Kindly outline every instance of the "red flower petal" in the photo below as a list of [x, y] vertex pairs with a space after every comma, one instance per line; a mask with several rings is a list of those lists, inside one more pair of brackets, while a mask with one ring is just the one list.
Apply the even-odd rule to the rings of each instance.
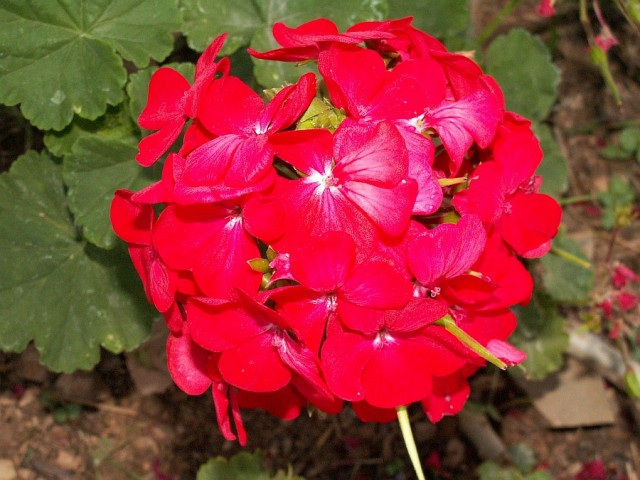
[[551, 197], [543, 194], [533, 194], [517, 193], [508, 199], [508, 204], [500, 224], [500, 232], [507, 243], [519, 254], [528, 252], [553, 238], [557, 233], [561, 220], [562, 210], [558, 203]]
[[391, 189], [385, 188], [380, 188], [368, 183], [346, 181], [343, 185], [344, 195], [364, 211], [370, 219], [386, 233], [392, 236], [398, 236], [404, 233], [408, 226], [417, 194], [417, 185], [414, 179], [403, 180], [395, 187]]
[[373, 308], [401, 308], [408, 302], [412, 295], [412, 286], [405, 276], [386, 263], [378, 261], [371, 261], [362, 264], [355, 268], [344, 285], [339, 291], [339, 297], [357, 305]]
[[377, 347], [362, 373], [362, 384], [367, 402], [374, 406], [382, 408], [393, 408], [420, 400], [429, 394], [431, 390], [431, 371], [429, 366], [430, 358], [420, 344], [408, 339], [392, 338], [381, 340], [382, 345]]
[[170, 334], [167, 341], [167, 362], [168, 370], [173, 380], [181, 390], [190, 395], [199, 395], [205, 392], [211, 385], [211, 379], [207, 373], [207, 365], [209, 352], [197, 345], [191, 338], [188, 329], [184, 328], [180, 334]]
[[140, 165], [148, 167], [157, 161], [171, 146], [180, 134], [184, 125], [184, 120], [182, 117], [170, 121], [163, 126], [160, 130], [145, 137], [139, 142], [138, 147], [139, 152], [136, 156], [136, 159]]
[[364, 397], [361, 381], [362, 373], [374, 352], [373, 340], [354, 333], [345, 332], [337, 329], [327, 336], [322, 348], [321, 356], [323, 371], [329, 387], [334, 394], [347, 401], [361, 401]]
[[311, 237], [299, 248], [291, 252], [290, 261], [291, 271], [295, 279], [303, 285], [314, 290], [325, 293], [333, 292], [344, 284], [352, 268], [355, 258], [355, 244], [353, 240], [348, 234], [341, 232], [328, 232], [319, 237]]
[[161, 129], [169, 123], [179, 120], [184, 124], [184, 95], [189, 90], [190, 86], [189, 82], [178, 72], [168, 67], [162, 67], [154, 72], [149, 83], [149, 90], [147, 102], [145, 107], [138, 118], [138, 122], [141, 127], [150, 130], [154, 130]]
[[276, 347], [272, 346], [272, 337], [269, 333], [253, 337], [240, 345], [222, 352], [219, 363], [219, 370], [225, 380], [230, 384], [245, 390], [257, 392], [270, 392], [275, 391], [287, 385], [291, 379], [291, 372], [282, 361]]
[[432, 423], [438, 422], [445, 416], [450, 416], [455, 415], [460, 412], [466, 403], [470, 395], [470, 387], [464, 376], [459, 371], [451, 375], [443, 377], [433, 377], [433, 388], [431, 394], [422, 401], [423, 408], [427, 416]]
[[352, 182], [367, 182], [378, 186], [393, 187], [407, 176], [408, 160], [404, 140], [395, 127], [387, 122], [378, 123], [373, 129], [369, 124], [359, 124], [349, 121], [344, 121], [335, 133], [333, 153], [337, 163], [332, 174], [341, 180]]
[[482, 89], [478, 89], [468, 96], [453, 102], [447, 100], [435, 108], [427, 110], [424, 115], [424, 127], [436, 129], [452, 161], [452, 173], [456, 173], [460, 167], [464, 156], [474, 141], [482, 148], [489, 146], [495, 134], [497, 126], [501, 116], [498, 103], [493, 95]]
[[437, 287], [442, 280], [456, 277], [464, 273], [476, 262], [485, 246], [486, 240], [486, 232], [479, 218], [474, 215], [464, 215], [457, 224], [442, 224], [433, 229], [418, 236], [410, 245], [409, 249], [411, 253], [408, 258], [411, 270], [421, 284], [427, 287]]
[[142, 245], [151, 245], [151, 233], [155, 219], [155, 213], [151, 206], [136, 202], [131, 199], [133, 192], [126, 190], [119, 190], [115, 192], [110, 209], [110, 215], [111, 223], [116, 235], [128, 243], [132, 243]]

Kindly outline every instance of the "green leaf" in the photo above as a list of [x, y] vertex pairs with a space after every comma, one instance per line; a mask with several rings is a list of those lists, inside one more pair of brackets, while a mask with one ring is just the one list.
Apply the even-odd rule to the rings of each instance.
[[72, 148], [72, 153], [64, 158], [63, 179], [68, 188], [68, 197], [69, 207], [75, 218], [75, 223], [83, 227], [83, 236], [92, 243], [102, 248], [111, 249], [116, 245], [117, 239], [112, 229], [109, 216], [110, 207], [114, 192], [118, 189], [138, 190], [148, 185], [159, 178], [158, 168], [146, 169], [137, 164], [134, 159], [137, 152], [137, 143], [134, 138], [116, 139], [105, 138], [98, 135], [80, 137]]
[[107, 139], [111, 138], [116, 139], [137, 135], [138, 129], [135, 124], [131, 121], [129, 111], [121, 103], [118, 107], [108, 107], [106, 114], [93, 121], [75, 116], [72, 123], [60, 131], [50, 131], [45, 134], [44, 141], [45, 145], [51, 153], [57, 156], [62, 157], [70, 154], [74, 144], [79, 138], [83, 136], [96, 134]]
[[[559, 254], [566, 252], [588, 263], [583, 254], [580, 247], [576, 242], [560, 233], [553, 241], [552, 252], [541, 259], [541, 264], [543, 269], [542, 284], [545, 291], [553, 300], [562, 303], [580, 304], [588, 301], [590, 293], [593, 287], [594, 275], [593, 269], [586, 268], [573, 261], [564, 258]], [[558, 254], [554, 254], [554, 250], [558, 250]]]
[[600, 149], [600, 155], [607, 159], [614, 160], [623, 160], [628, 158], [630, 154], [619, 146], [614, 144], [610, 144]]
[[567, 162], [552, 134], [551, 129], [546, 125], [538, 123], [532, 123], [533, 130], [540, 142], [544, 155], [543, 160], [535, 173], [543, 177], [543, 183], [540, 192], [550, 195], [557, 199], [568, 189], [568, 167]]
[[[204, 50], [211, 40], [223, 32], [228, 32], [229, 36], [222, 51], [223, 54], [231, 54], [241, 47], [249, 45], [260, 52], [280, 47], [272, 37], [271, 30], [274, 22], [282, 22], [289, 26], [293, 27], [310, 20], [321, 17], [329, 18], [338, 24], [339, 29], [345, 29], [355, 23], [366, 20], [382, 20], [387, 14], [387, 0], [342, 0], [338, 7], [335, 2], [330, 0], [183, 0], [182, 7], [185, 21], [184, 30], [190, 47], [198, 51]], [[255, 72], [259, 83], [268, 87], [272, 87], [294, 82], [311, 67], [298, 68], [293, 64], [281, 62], [270, 62], [255, 60]]]
[[100, 345], [115, 353], [135, 348], [149, 333], [152, 314], [135, 273], [123, 248], [108, 252], [94, 247], [79, 239], [67, 207], [62, 180], [62, 168], [45, 155], [30, 152], [16, 160], [8, 173], [0, 175], [0, 270], [0, 302], [3, 306], [3, 320], [0, 324], [0, 350], [21, 352], [32, 339], [41, 353], [41, 361], [53, 370], [69, 372], [78, 369], [90, 369], [98, 362]]
[[509, 445], [507, 450], [509, 457], [521, 473], [527, 473], [531, 472], [537, 463], [535, 455], [532, 449], [525, 444], [519, 443], [520, 444]]
[[634, 152], [640, 149], [640, 128], [636, 127], [627, 127], [620, 132], [620, 136], [619, 140], [620, 144], [620, 147], [630, 155]]
[[222, 457], [218, 457], [210, 460], [198, 469], [196, 480], [305, 480], [301, 477], [295, 476], [278, 471], [275, 476], [271, 476], [264, 470], [262, 456], [260, 452], [252, 454], [246, 452], [242, 452], [235, 455], [228, 461]]
[[515, 469], [511, 468], [502, 467], [491, 461], [484, 461], [477, 469], [479, 480], [522, 480], [522, 477]]
[[117, 53], [139, 66], [147, 65], [151, 57], [162, 61], [174, 47], [171, 33], [181, 25], [175, 0], [6, 0], [0, 4], [0, 102], [10, 105], [22, 104], [22, 113], [36, 126], [42, 129], [62, 129], [72, 121], [74, 113], [84, 118], [94, 119], [105, 113], [107, 106], [121, 103], [127, 74]]
[[196, 51], [202, 51], [210, 44], [213, 39], [224, 32], [228, 33], [228, 37], [221, 52], [222, 56], [231, 54], [241, 47], [249, 44], [255, 32], [263, 23], [257, 3], [250, 0], [182, 0], [181, 5], [184, 20], [183, 31], [187, 37], [189, 46]]
[[[563, 363], [563, 354], [568, 346], [568, 335], [564, 329], [565, 320], [556, 313], [555, 308], [546, 297], [537, 294], [526, 307], [516, 307], [514, 310], [518, 318], [518, 326], [510, 340], [516, 347], [526, 352], [527, 358], [522, 365], [527, 375], [535, 379], [541, 379], [560, 368]], [[516, 376], [522, 373], [521, 369], [514, 368], [508, 371]]]
[[389, 18], [400, 18], [408, 16], [414, 16], [413, 25], [417, 28], [443, 41], [451, 51], [466, 49], [471, 45], [468, 36], [470, 25], [470, 19], [469, 0], [461, 0], [454, 2], [450, 0], [417, 0], [410, 2], [403, 0], [389, 0]]
[[636, 194], [630, 183], [621, 176], [613, 176], [609, 182], [609, 190], [599, 193], [599, 199], [604, 207], [601, 221], [604, 228], [609, 230], [627, 225], [633, 221], [634, 215], [634, 202]]
[[505, 95], [507, 108], [533, 120], [542, 121], [547, 117], [557, 97], [557, 88], [560, 78], [559, 70], [552, 61], [550, 52], [540, 39], [521, 29], [513, 29], [507, 34], [496, 38], [489, 47], [486, 53], [485, 60], [487, 73], [495, 77], [502, 88]]

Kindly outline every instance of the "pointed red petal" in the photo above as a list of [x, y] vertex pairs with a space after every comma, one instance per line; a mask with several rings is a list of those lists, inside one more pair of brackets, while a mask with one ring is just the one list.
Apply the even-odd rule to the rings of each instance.
[[316, 78], [314, 73], [307, 73], [300, 78], [297, 84], [287, 86], [280, 90], [264, 109], [260, 115], [258, 125], [258, 133], [274, 133], [287, 128], [301, 116], [308, 107], [312, 99], [315, 95], [316, 87]]
[[183, 117], [178, 117], [167, 122], [160, 130], [145, 137], [138, 144], [138, 152], [136, 159], [140, 165], [148, 167], [155, 163], [171, 146], [180, 134], [185, 122]]

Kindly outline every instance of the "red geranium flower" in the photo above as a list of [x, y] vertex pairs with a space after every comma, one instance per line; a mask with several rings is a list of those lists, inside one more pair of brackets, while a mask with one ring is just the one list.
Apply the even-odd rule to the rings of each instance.
[[193, 86], [178, 72], [168, 67], [162, 67], [153, 74], [150, 83], [147, 104], [137, 120], [142, 128], [158, 131], [140, 140], [139, 152], [136, 158], [139, 163], [144, 166], [150, 166], [169, 148], [178, 137], [188, 118], [195, 118], [198, 114], [203, 93], [218, 71], [227, 72], [229, 65], [227, 58], [218, 63], [213, 62], [228, 35], [224, 34], [217, 37], [202, 54], [197, 63]]

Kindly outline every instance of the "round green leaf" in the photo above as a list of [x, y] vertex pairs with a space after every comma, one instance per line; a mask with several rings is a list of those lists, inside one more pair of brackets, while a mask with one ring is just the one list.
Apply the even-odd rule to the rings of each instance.
[[[565, 320], [556, 313], [555, 308], [546, 297], [535, 296], [526, 307], [516, 307], [514, 310], [518, 318], [518, 325], [516, 330], [509, 340], [518, 348], [526, 352], [527, 358], [522, 365], [527, 375], [535, 379], [541, 379], [560, 368], [563, 363], [563, 355], [568, 346], [568, 335], [564, 328]], [[514, 375], [520, 374], [523, 370], [516, 368], [509, 370]]]
[[81, 240], [68, 212], [62, 179], [61, 167], [46, 156], [30, 152], [17, 160], [8, 173], [0, 175], [0, 248], [3, 253], [0, 257], [0, 302], [3, 306], [3, 320], [0, 324], [0, 349], [21, 352], [32, 339], [41, 353], [41, 361], [54, 371], [69, 372], [78, 369], [89, 369], [99, 361], [99, 346], [115, 352], [133, 349], [148, 335], [153, 314], [144, 296], [139, 282], [123, 247], [108, 252], [92, 246]]
[[[579, 304], [587, 301], [593, 287], [594, 273], [593, 269], [588, 269], [554, 253], [552, 248], [552, 252], [541, 259], [541, 264], [543, 268], [542, 283], [544, 290], [556, 302]], [[553, 241], [553, 248], [565, 251], [574, 256], [586, 260], [578, 244], [560, 233]]]
[[92, 243], [100, 247], [110, 249], [116, 245], [117, 239], [112, 229], [109, 217], [110, 206], [115, 190], [122, 189], [138, 190], [158, 179], [158, 168], [146, 169], [139, 166], [134, 160], [137, 151], [136, 140], [132, 138], [123, 140], [104, 138], [97, 135], [80, 137], [73, 146], [71, 155], [65, 156], [63, 173], [64, 181], [68, 188], [68, 197], [69, 207], [75, 218], [75, 222], [83, 227], [83, 236]]
[[242, 46], [248, 45], [255, 31], [263, 23], [255, 2], [248, 0], [183, 0], [181, 4], [184, 20], [183, 30], [187, 37], [189, 46], [197, 51], [202, 51], [210, 44], [213, 39], [224, 32], [228, 33], [228, 37], [220, 54], [229, 55]]
[[413, 24], [416, 28], [420, 29], [444, 42], [450, 50], [460, 50], [468, 48], [469, 44], [468, 32], [470, 25], [470, 17], [469, 0], [461, 0], [454, 2], [450, 0], [415, 0], [411, 2], [404, 0], [389, 0], [389, 18], [400, 18], [408, 16], [414, 16]]
[[70, 154], [74, 144], [81, 136], [96, 134], [104, 138], [112, 138], [117, 139], [125, 137], [130, 137], [136, 134], [138, 130], [134, 123], [131, 121], [128, 109], [124, 107], [124, 103], [116, 107], [109, 107], [106, 114], [93, 121], [76, 116], [71, 123], [61, 131], [50, 131], [45, 134], [44, 141], [45, 145], [50, 152], [59, 157], [63, 157]]
[[535, 173], [543, 177], [543, 183], [540, 192], [558, 198], [568, 189], [568, 167], [567, 162], [552, 134], [551, 129], [546, 125], [534, 122], [532, 126], [535, 134], [539, 140], [542, 149], [544, 153], [544, 157], [542, 162]]
[[262, 456], [260, 452], [256, 452], [252, 454], [245, 452], [240, 452], [232, 457], [229, 461], [222, 457], [212, 458], [198, 469], [196, 480], [303, 480], [302, 477], [295, 476], [278, 471], [273, 477], [264, 470]]
[[495, 77], [502, 88], [506, 99], [507, 108], [533, 120], [543, 121], [547, 116], [557, 97], [557, 88], [560, 78], [559, 70], [553, 63], [549, 51], [539, 38], [522, 29], [513, 29], [507, 34], [496, 38], [487, 49], [485, 60], [487, 73]]
[[70, 123], [74, 113], [83, 118], [94, 119], [105, 113], [107, 105], [116, 105], [122, 101], [126, 72], [116, 51], [139, 66], [145, 66], [151, 57], [162, 61], [174, 47], [171, 32], [180, 27], [176, 0], [28, 0], [4, 0], [0, 5], [0, 102], [10, 105], [22, 104], [23, 114], [36, 126], [42, 129], [60, 130]]

